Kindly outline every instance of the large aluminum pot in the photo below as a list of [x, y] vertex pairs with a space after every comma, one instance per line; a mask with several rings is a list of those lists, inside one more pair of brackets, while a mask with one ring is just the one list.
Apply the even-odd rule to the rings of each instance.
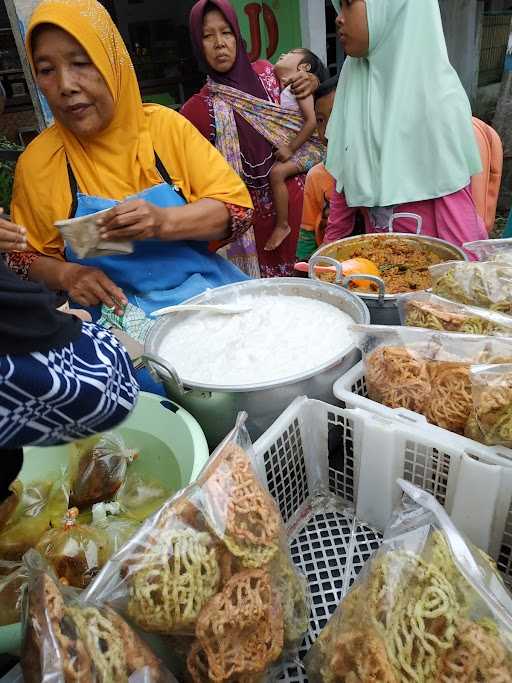
[[[163, 317], [153, 326], [146, 340], [144, 357], [147, 365], [162, 380], [168, 396], [194, 415], [202, 427], [211, 448], [215, 447], [233, 427], [238, 411], [245, 410], [248, 414], [248, 428], [253, 439], [258, 438], [297, 396], [303, 395], [333, 403], [335, 399], [332, 390], [333, 382], [359, 361], [360, 355], [354, 344], [330, 362], [310, 372], [299, 374], [284, 381], [258, 385], [233, 387], [215, 386], [188, 381], [186, 377], [180, 377], [174, 368], [159, 356], [161, 345], [169, 331], [188, 313], [175, 313]], [[185, 303], [205, 303], [220, 304], [242, 302], [245, 295], [300, 296], [318, 300], [332, 305], [351, 316], [356, 323], [369, 323], [370, 317], [368, 309], [363, 301], [350, 292], [337, 286], [299, 278], [275, 278], [271, 279], [252, 280], [213, 289], [191, 299]], [[278, 339], [274, 339], [269, 328], [268, 344], [280, 343]]]
[[379, 239], [386, 240], [400, 238], [420, 242], [440, 256], [444, 261], [455, 260], [468, 260], [463, 250], [441, 239], [408, 233], [374, 233], [366, 235], [357, 235], [333, 242], [322, 246], [314, 253], [309, 262], [309, 277], [315, 280], [319, 280], [314, 268], [319, 265], [331, 265], [336, 267], [336, 283], [345, 287], [349, 287], [350, 283], [358, 279], [374, 281], [379, 289], [378, 293], [354, 292], [369, 308], [372, 324], [383, 325], [401, 325], [396, 295], [385, 293], [384, 283], [380, 278], [364, 275], [345, 278], [343, 275], [340, 262], [336, 257], [339, 253], [340, 249], [343, 250], [343, 259], [350, 258], [350, 249], [368, 239]]

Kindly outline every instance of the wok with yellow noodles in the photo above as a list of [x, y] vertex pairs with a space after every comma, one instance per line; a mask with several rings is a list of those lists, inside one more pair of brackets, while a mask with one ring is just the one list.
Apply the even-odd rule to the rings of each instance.
[[[367, 259], [376, 265], [384, 282], [386, 295], [393, 295], [406, 292], [428, 289], [433, 284], [428, 270], [430, 266], [448, 261], [465, 259], [464, 253], [457, 247], [438, 239], [416, 235], [387, 233], [383, 234], [350, 237], [321, 247], [314, 256], [329, 257], [341, 262], [356, 258]], [[323, 273], [318, 276], [325, 281], [334, 282], [336, 276], [331, 273]], [[367, 293], [373, 293], [377, 290], [372, 286]]]

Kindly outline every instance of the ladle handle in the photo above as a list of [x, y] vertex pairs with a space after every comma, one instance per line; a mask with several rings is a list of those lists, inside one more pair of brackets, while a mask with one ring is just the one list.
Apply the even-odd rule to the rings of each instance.
[[370, 281], [378, 287], [378, 302], [380, 306], [384, 302], [385, 292], [385, 283], [380, 277], [372, 275], [354, 274], [346, 277], [342, 275], [341, 280], [337, 278], [336, 283], [341, 284], [344, 288], [349, 289], [351, 282], [364, 281]]
[[330, 257], [318, 255], [310, 258], [309, 264], [308, 277], [315, 280], [320, 280], [316, 273], [316, 268], [322, 264], [320, 263], [327, 263], [331, 266], [335, 268], [336, 274], [336, 281], [341, 281], [343, 276], [342, 263]]
[[157, 355], [149, 352], [144, 352], [141, 357], [141, 358], [151, 375], [156, 381], [160, 381], [160, 378], [153, 365], [155, 365], [164, 370], [164, 378], [172, 381], [177, 385], [179, 392], [183, 394], [186, 393], [183, 382], [178, 372], [168, 361]]

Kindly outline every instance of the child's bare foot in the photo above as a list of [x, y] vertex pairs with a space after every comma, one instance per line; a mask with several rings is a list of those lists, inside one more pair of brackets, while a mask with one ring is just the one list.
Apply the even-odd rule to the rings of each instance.
[[282, 243], [288, 237], [291, 232], [291, 228], [287, 223], [282, 226], [276, 226], [273, 231], [271, 235], [264, 248], [265, 251], [272, 251], [278, 248]]

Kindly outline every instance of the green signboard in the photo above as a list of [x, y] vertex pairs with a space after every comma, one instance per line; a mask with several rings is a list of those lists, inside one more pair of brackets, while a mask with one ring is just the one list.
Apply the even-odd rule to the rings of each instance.
[[243, 34], [247, 43], [247, 47], [251, 60], [260, 59], [268, 59], [274, 63], [280, 54], [300, 46], [302, 41], [301, 36], [300, 9], [298, 0], [270, 0], [264, 1], [231, 0], [237, 12]]

